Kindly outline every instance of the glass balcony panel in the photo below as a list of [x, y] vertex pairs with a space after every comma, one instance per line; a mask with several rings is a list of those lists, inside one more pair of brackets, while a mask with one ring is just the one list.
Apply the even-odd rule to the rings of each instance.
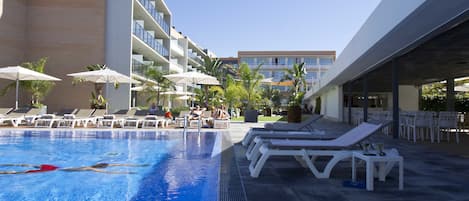
[[150, 14], [153, 18], [160, 26], [164, 31], [166, 33], [169, 35], [170, 35], [170, 29], [169, 25], [165, 22], [163, 17], [159, 14], [155, 6], [151, 4], [149, 0], [138, 0]]
[[141, 40], [153, 49], [163, 56], [169, 56], [169, 51], [160, 43], [149, 33], [144, 29], [141, 25], [134, 21], [133, 26], [134, 24], [133, 31], [134, 35], [141, 39]]

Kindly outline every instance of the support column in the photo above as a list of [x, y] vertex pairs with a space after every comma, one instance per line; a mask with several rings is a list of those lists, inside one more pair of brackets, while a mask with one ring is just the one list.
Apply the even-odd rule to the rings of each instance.
[[363, 94], [364, 98], [363, 105], [363, 118], [364, 122], [368, 122], [368, 90], [368, 85], [367, 76], [369, 76], [365, 74], [363, 77]]
[[396, 139], [399, 137], [399, 90], [398, 79], [399, 81], [398, 72], [397, 59], [393, 59], [392, 62], [392, 98], [393, 102], [392, 104], [393, 112], [392, 110], [393, 117], [392, 128], [393, 134], [393, 138]]
[[455, 96], [454, 87], [455, 83], [454, 82], [454, 78], [448, 78], [447, 80], [446, 91], [447, 107], [447, 111], [455, 111]]
[[347, 92], [348, 100], [347, 98], [348, 112], [348, 124], [350, 125], [353, 123], [351, 122], [352, 116], [351, 112], [352, 98], [352, 82], [348, 82], [347, 85]]

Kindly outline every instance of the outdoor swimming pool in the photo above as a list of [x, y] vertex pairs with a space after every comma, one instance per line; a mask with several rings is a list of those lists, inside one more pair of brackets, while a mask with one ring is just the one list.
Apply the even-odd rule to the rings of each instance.
[[[207, 132], [200, 134], [193, 132], [186, 133], [175, 131], [113, 131], [61, 130], [47, 131], [1, 130], [0, 135], [0, 164], [49, 164], [60, 167], [56, 170], [44, 172], [21, 174], [0, 174], [0, 200], [147, 200], [217, 200], [218, 192], [218, 181], [220, 165], [220, 154], [215, 153], [220, 149], [221, 136], [214, 132]], [[132, 174], [113, 174], [90, 171], [63, 171], [62, 168], [90, 166], [99, 163], [147, 165], [139, 167], [107, 167], [99, 170], [119, 172], [132, 172]], [[26, 171], [36, 168], [28, 167], [0, 166], [0, 171]]]

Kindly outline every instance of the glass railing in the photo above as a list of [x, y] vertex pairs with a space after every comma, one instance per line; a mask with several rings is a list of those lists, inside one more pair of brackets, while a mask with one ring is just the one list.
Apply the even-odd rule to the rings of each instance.
[[170, 28], [168, 24], [164, 21], [164, 19], [158, 12], [154, 5], [151, 4], [150, 0], [139, 0], [139, 1], [143, 6], [150, 14], [161, 27], [169, 36], [170, 34]]
[[159, 42], [155, 39], [153, 35], [152, 35], [144, 29], [141, 25], [134, 21], [133, 24], [133, 31], [134, 35], [141, 39], [143, 41], [149, 46], [163, 56], [169, 56], [169, 53], [167, 49]]
[[201, 64], [205, 63], [204, 62], [203, 59], [202, 59], [198, 56], [197, 55], [197, 54], [191, 51], [188, 51], [188, 56], [192, 59]]
[[145, 74], [147, 66], [139, 61], [135, 59], [132, 59], [132, 73], [135, 74], [139, 75], [140, 76], [146, 77]]

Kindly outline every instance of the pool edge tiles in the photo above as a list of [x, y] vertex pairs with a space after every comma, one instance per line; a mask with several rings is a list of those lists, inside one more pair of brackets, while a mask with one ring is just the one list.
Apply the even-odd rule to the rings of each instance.
[[[152, 164], [152, 168], [145, 172], [141, 179], [137, 180], [137, 191], [141, 188], [144, 177], [155, 169], [161, 169], [160, 164], [164, 163], [164, 161], [173, 160], [172, 164], [190, 167], [182, 170], [190, 170], [194, 171], [185, 179], [178, 178], [182, 181], [187, 183], [177, 183], [178, 181], [171, 177], [176, 177], [182, 174], [175, 171], [178, 168], [166, 168], [174, 171], [162, 174], [160, 178], [168, 179], [167, 183], [174, 182], [170, 185], [177, 187], [170, 190], [185, 190], [194, 195], [199, 196], [205, 196], [200, 198], [194, 197], [187, 197], [184, 199], [180, 192], [171, 192], [173, 196], [171, 199], [159, 197], [158, 200], [196, 200], [200, 199], [207, 200], [216, 200], [218, 196], [213, 190], [218, 188], [218, 174], [220, 170], [220, 158], [219, 154], [211, 154], [218, 149], [220, 139], [223, 134], [219, 132], [207, 132], [200, 135], [194, 132], [189, 132], [188, 135], [187, 149], [176, 149], [183, 145], [182, 140], [172, 148], [179, 152], [173, 153], [169, 153], [157, 164]], [[40, 138], [50, 143], [54, 143], [78, 136], [80, 142], [82, 138], [86, 143], [95, 143], [96, 139], [100, 139], [97, 141], [121, 141], [129, 138], [124, 142], [131, 142], [128, 140], [137, 140], [135, 142], [156, 140], [160, 139], [164, 140], [169, 139], [187, 139], [182, 137], [181, 132], [171, 132], [164, 134], [170, 136], [165, 138], [147, 137], [155, 133], [150, 131], [147, 136], [141, 139], [127, 134], [123, 134], [114, 136], [78, 134], [74, 135], [58, 134], [47, 135], [47, 130], [25, 132], [22, 136], [18, 136], [19, 132], [15, 131], [7, 135], [0, 135], [3, 140], [11, 138], [18, 138], [19, 145], [22, 146], [22, 141], [30, 141], [34, 142], [34, 139]], [[205, 187], [196, 187], [195, 190], [201, 191], [197, 193], [191, 192], [191, 188], [185, 188], [184, 184], [191, 184], [194, 183], [202, 185]], [[145, 200], [136, 197], [137, 193], [131, 194], [126, 198], [119, 196], [117, 200]], [[54, 176], [60, 172], [51, 172], [49, 173], [42, 173], [37, 175], [43, 175], [48, 174]], [[136, 143], [136, 147], [133, 148], [135, 153], [139, 151], [139, 143]], [[199, 168], [190, 166], [194, 164], [206, 165]], [[83, 163], [87, 165], [95, 163], [90, 161]], [[65, 173], [68, 174], [75, 174], [84, 175], [84, 173]], [[99, 176], [99, 174], [93, 173], [88, 173], [94, 176]], [[204, 188], [209, 188], [210, 191], [203, 192]], [[161, 194], [170, 194], [167, 192], [158, 192]], [[205, 172], [208, 175], [197, 175]], [[115, 200], [117, 199], [99, 199], [102, 200]], [[149, 185], [158, 185], [158, 183], [153, 183]], [[99, 192], [102, 187], [97, 187]], [[218, 159], [212, 159], [212, 155]], [[44, 155], [48, 155], [51, 153], [45, 153]], [[1, 176], [7, 178], [5, 174]], [[75, 138], [70, 141], [76, 141]], [[119, 153], [118, 150], [113, 152]], [[101, 192], [100, 194], [108, 192]], [[22, 175], [16, 175], [21, 177]], [[204, 179], [208, 179], [206, 182]]]

